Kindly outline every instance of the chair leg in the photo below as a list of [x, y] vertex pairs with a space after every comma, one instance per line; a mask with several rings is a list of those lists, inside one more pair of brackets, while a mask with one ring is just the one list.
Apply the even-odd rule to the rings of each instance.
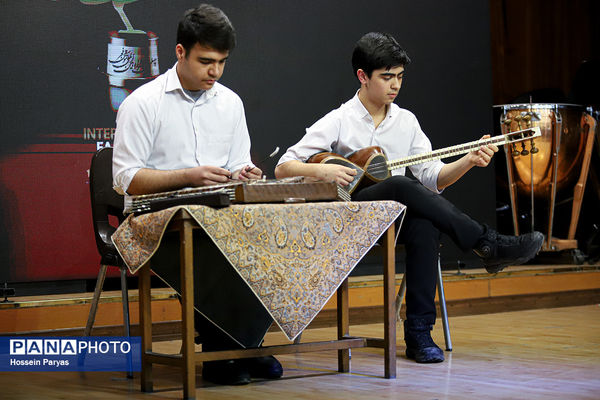
[[447, 312], [445, 296], [442, 276], [440, 259], [438, 257], [438, 277], [437, 281], [438, 295], [440, 308], [443, 327], [444, 335], [446, 346], [446, 351], [452, 351], [452, 345], [450, 332]]
[[[438, 257], [438, 269], [437, 284], [440, 309], [446, 347], [446, 351], [452, 351], [452, 345], [450, 332], [447, 312], [445, 296], [442, 277], [440, 260]], [[401, 318], [400, 314], [401, 308], [406, 292], [406, 273], [404, 273], [396, 299], [396, 305], [397, 321], [401, 323]]]
[[126, 269], [121, 267], [121, 291], [122, 295], [123, 315], [124, 333], [126, 337], [130, 337], [130, 318], [129, 313], [128, 292], [126, 278]]
[[[130, 321], [129, 312], [128, 291], [126, 277], [126, 270], [125, 266], [120, 268], [121, 278], [121, 290], [122, 296], [123, 316], [124, 332], [126, 337], [130, 337]], [[128, 356], [128, 361], [127, 378], [133, 379], [133, 373], [132, 360], [130, 356]]]
[[399, 290], [396, 299], [396, 318], [398, 322], [402, 322], [401, 318], [400, 313], [402, 305], [406, 292], [406, 271], [403, 275], [403, 276]]
[[103, 285], [105, 278], [107, 269], [107, 265], [101, 265], [98, 275], [95, 289], [91, 306], [88, 316], [88, 318], [84, 332], [84, 336], [90, 336], [95, 319], [98, 304]]

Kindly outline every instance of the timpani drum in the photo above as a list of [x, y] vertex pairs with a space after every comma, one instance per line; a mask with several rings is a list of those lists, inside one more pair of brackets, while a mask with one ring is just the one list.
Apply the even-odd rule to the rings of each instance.
[[[592, 116], [592, 110], [579, 105], [565, 104], [535, 103], [531, 104], [507, 104], [494, 106], [502, 134], [534, 126], [539, 126], [542, 136], [530, 141], [514, 144], [505, 148], [508, 184], [512, 211], [514, 231], [518, 235], [520, 230], [542, 230], [547, 237], [542, 250], [551, 251], [577, 248], [577, 243], [574, 239], [592, 152], [596, 121]], [[572, 199], [571, 219], [568, 224], [568, 231], [566, 240], [553, 238], [553, 228], [557, 201], [563, 203]], [[530, 208], [530, 227], [519, 227], [519, 209]]]

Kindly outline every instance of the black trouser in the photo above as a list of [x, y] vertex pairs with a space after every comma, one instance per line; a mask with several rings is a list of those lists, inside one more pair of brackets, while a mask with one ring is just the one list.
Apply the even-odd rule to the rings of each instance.
[[440, 195], [432, 192], [416, 180], [403, 176], [393, 176], [381, 182], [354, 192], [352, 198], [357, 201], [384, 200], [395, 200], [407, 206], [406, 214], [399, 235], [399, 242], [405, 244], [406, 254], [406, 308], [407, 320], [424, 319], [427, 323], [434, 324], [436, 315], [435, 298], [440, 232], [447, 234], [464, 251], [472, 249], [483, 233], [483, 227]]

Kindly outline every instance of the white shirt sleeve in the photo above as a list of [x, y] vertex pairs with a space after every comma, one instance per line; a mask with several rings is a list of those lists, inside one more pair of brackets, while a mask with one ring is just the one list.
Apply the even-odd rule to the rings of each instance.
[[[409, 167], [414, 176], [427, 188], [436, 193], [441, 193], [442, 191], [438, 190], [437, 185], [438, 176], [440, 171], [445, 164], [441, 160], [437, 160], [419, 164], [417, 164]], [[414, 132], [409, 154], [418, 154], [432, 152], [432, 147], [431, 142], [422, 130], [418, 122], [415, 117], [414, 124]]]
[[136, 173], [145, 166], [152, 150], [153, 140], [152, 141], [154, 115], [150, 108], [145, 105], [145, 102], [138, 101], [136, 97], [129, 95], [121, 105], [117, 114], [117, 120], [114, 144], [113, 161], [113, 181], [114, 189], [121, 194], [126, 193], [129, 186]]
[[298, 143], [288, 149], [284, 155], [279, 160], [278, 165], [291, 160], [296, 160], [304, 162], [313, 155], [320, 152], [331, 151], [336, 145], [339, 139], [340, 131], [340, 120], [336, 116], [336, 109], [319, 120], [310, 127], [306, 129], [306, 133]]
[[239, 104], [235, 105], [239, 112], [239, 115], [234, 130], [233, 141], [226, 168], [233, 172], [247, 165], [254, 166], [250, 158], [250, 153], [251, 143], [246, 121], [245, 113], [242, 101], [238, 98]]

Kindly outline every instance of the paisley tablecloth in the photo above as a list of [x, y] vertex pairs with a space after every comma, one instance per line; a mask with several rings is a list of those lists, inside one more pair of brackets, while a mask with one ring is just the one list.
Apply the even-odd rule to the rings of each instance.
[[369, 202], [332, 202], [296, 204], [268, 204], [234, 205], [219, 209], [194, 205], [174, 207], [157, 212], [136, 216], [130, 215], [119, 227], [112, 237], [113, 242], [130, 270], [133, 274], [149, 260], [158, 247], [170, 220], [180, 208], [185, 208], [216, 245], [232, 266], [248, 285], [289, 339], [293, 340], [313, 319], [360, 260], [386, 230], [404, 212], [405, 206], [394, 201], [373, 201]]

